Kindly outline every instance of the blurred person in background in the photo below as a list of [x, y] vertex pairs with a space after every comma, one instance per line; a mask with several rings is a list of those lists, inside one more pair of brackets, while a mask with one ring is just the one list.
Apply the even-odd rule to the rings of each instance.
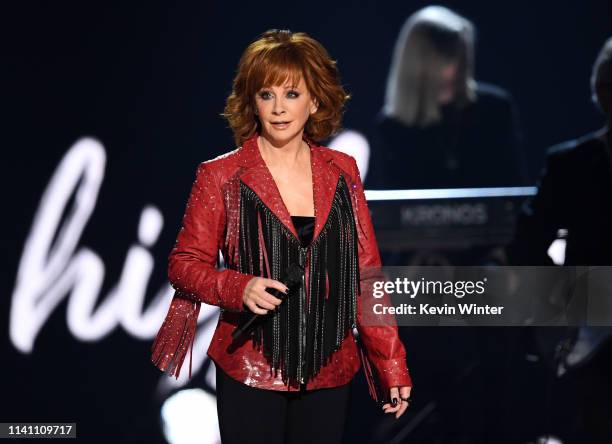
[[591, 79], [592, 97], [594, 102], [603, 112], [606, 117], [606, 123], [603, 128], [574, 140], [548, 148], [545, 166], [538, 181], [538, 193], [525, 204], [518, 220], [514, 243], [508, 250], [512, 262], [533, 265], [552, 265], [553, 261], [547, 252], [550, 246], [562, 231], [566, 243], [564, 265], [612, 265], [612, 139], [609, 128], [612, 117], [612, 38], [602, 48], [593, 68]]
[[[470, 21], [445, 7], [430, 6], [417, 11], [407, 19], [397, 38], [388, 75], [384, 107], [380, 110], [369, 133], [370, 149], [369, 167], [365, 180], [366, 189], [424, 189], [522, 186], [526, 184], [526, 167], [521, 145], [517, 111], [511, 96], [501, 88], [474, 81], [474, 26]], [[434, 362], [438, 365], [427, 367], [427, 374], [419, 374], [420, 393], [429, 405], [416, 402], [412, 407], [423, 414], [428, 413], [432, 441], [466, 443], [512, 442], [514, 412], [505, 405], [510, 392], [517, 392], [528, 401], [530, 393], [515, 385], [514, 368], [508, 365], [515, 348], [514, 331], [502, 328], [430, 326], [401, 328], [400, 334], [414, 339], [410, 359], [421, 364]], [[444, 252], [445, 238], [439, 238], [439, 247], [428, 245], [423, 252], [383, 250], [383, 261], [387, 266], [414, 264], [430, 255], [463, 265], [474, 265], [488, 255], [492, 247], [487, 244]]]
[[[553, 260], [549, 255], [549, 249], [555, 240], [565, 243], [565, 253], [556, 263], [570, 266], [612, 266], [612, 135], [609, 128], [612, 123], [612, 37], [602, 47], [592, 69], [591, 80], [592, 100], [606, 117], [605, 125], [600, 129], [577, 139], [548, 148], [545, 164], [538, 182], [538, 193], [526, 202], [519, 216], [514, 240], [507, 248], [508, 262], [513, 265], [534, 266], [553, 265]], [[568, 352], [558, 364], [564, 376], [556, 381], [551, 406], [556, 424], [565, 424], [567, 439], [571, 442], [612, 443], [612, 332], [610, 327], [582, 327], [565, 329], [534, 329], [533, 333], [543, 342], [549, 342], [551, 350], [558, 343], [569, 342]]]
[[365, 184], [367, 189], [411, 189], [517, 186], [526, 184], [526, 165], [520, 146], [520, 133], [515, 106], [509, 94], [498, 87], [474, 81], [474, 26], [467, 19], [444, 7], [430, 6], [413, 13], [406, 21], [396, 42], [387, 83], [385, 103], [375, 122], [370, 139], [371, 143], [370, 162]]

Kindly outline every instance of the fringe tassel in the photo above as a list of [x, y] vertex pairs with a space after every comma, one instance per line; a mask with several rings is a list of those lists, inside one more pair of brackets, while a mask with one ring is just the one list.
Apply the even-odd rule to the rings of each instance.
[[372, 369], [372, 366], [368, 358], [358, 332], [355, 327], [353, 332], [357, 345], [359, 352], [360, 359], [363, 369], [366, 381], [368, 386], [368, 390], [370, 395], [375, 402], [379, 402], [381, 399], [378, 392], [377, 386], [377, 382]]
[[253, 333], [253, 341], [256, 347], [261, 347], [271, 363], [273, 369], [280, 370], [285, 383], [305, 382], [315, 376], [340, 346], [349, 330], [356, 322], [357, 296], [359, 292], [358, 239], [350, 193], [344, 177], [340, 175], [328, 218], [319, 235], [306, 247], [302, 247], [300, 241], [275, 215], [246, 184], [240, 182], [239, 249], [238, 271], [278, 280], [291, 263], [298, 263], [305, 268], [305, 283], [278, 308], [264, 319]]
[[192, 370], [192, 357], [193, 345], [201, 303], [180, 297], [181, 292], [176, 291], [165, 319], [155, 339], [151, 349], [152, 354], [151, 359], [154, 365], [169, 376], [175, 376], [177, 380], [188, 349], [190, 350], [189, 374], [189, 378], [191, 378]]

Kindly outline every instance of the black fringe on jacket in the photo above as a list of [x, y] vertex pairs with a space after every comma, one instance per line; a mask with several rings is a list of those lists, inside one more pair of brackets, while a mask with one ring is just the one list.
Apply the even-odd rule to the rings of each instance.
[[329, 216], [319, 235], [306, 247], [302, 247], [299, 239], [286, 227], [248, 186], [240, 182], [239, 258], [238, 271], [258, 276], [280, 280], [291, 263], [297, 262], [305, 268], [306, 272], [302, 285], [296, 290], [290, 290], [288, 298], [273, 312], [263, 317], [252, 334], [255, 346], [261, 346], [273, 369], [279, 369], [286, 384], [304, 383], [318, 373], [341, 344], [345, 336], [356, 323], [357, 295], [360, 291], [359, 286], [358, 242], [350, 193], [344, 178], [340, 175]]

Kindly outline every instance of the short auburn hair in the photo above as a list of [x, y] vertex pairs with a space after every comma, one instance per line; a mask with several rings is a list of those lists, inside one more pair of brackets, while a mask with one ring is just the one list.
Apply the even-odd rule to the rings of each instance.
[[240, 58], [231, 93], [228, 97], [222, 116], [227, 119], [234, 135], [234, 141], [238, 147], [256, 131], [260, 131], [261, 124], [255, 114], [255, 95], [262, 88], [272, 86], [281, 86], [289, 79], [295, 86], [302, 77], [309, 92], [317, 105], [317, 111], [311, 115], [305, 125], [304, 131], [308, 137], [316, 141], [324, 140], [340, 131], [345, 102], [351, 97], [341, 85], [340, 76], [336, 66], [336, 61], [331, 59], [326, 49], [317, 41], [303, 32], [293, 33], [288, 30], [271, 29], [265, 32], [248, 46]]

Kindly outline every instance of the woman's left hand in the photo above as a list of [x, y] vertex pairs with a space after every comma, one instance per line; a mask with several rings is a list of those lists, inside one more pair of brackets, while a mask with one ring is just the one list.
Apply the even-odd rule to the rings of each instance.
[[411, 386], [404, 386], [400, 387], [394, 387], [390, 389], [390, 400], [397, 399], [397, 403], [394, 407], [393, 404], [387, 403], [383, 405], [383, 409], [385, 413], [395, 413], [395, 418], [398, 418], [405, 412], [409, 405], [409, 401], [404, 400], [401, 398], [408, 399], [410, 396], [411, 390]]

